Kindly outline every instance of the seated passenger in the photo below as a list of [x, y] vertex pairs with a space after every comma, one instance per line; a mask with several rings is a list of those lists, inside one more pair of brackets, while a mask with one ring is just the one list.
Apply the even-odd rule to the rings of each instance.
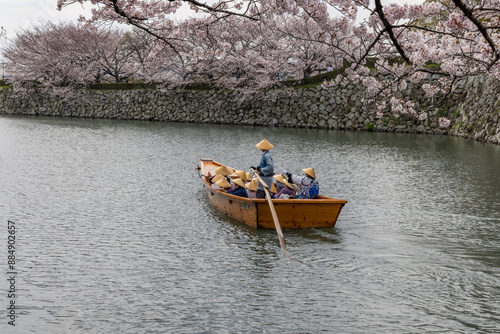
[[300, 193], [299, 198], [304, 199], [311, 199], [315, 197], [315, 196], [319, 194], [319, 184], [316, 178], [315, 172], [313, 168], [307, 168], [302, 170], [307, 174], [304, 176], [300, 176], [289, 173], [287, 171], [283, 171], [283, 175], [287, 180], [290, 184], [294, 184], [300, 187]]
[[232, 169], [227, 166], [223, 165], [214, 170], [216, 173], [226, 177], [227, 181], [231, 184], [231, 189], [235, 188], [234, 187], [234, 185], [230, 176], [228, 176], [234, 173], [234, 172]]
[[231, 184], [224, 178], [222, 178], [214, 184], [220, 188], [220, 190], [225, 191], [229, 190], [231, 188]]
[[270, 194], [271, 198], [275, 198], [274, 197], [278, 192], [278, 191], [274, 182], [273, 181], [271, 185]]
[[232, 174], [233, 174], [234, 171], [230, 168], [227, 166], [223, 165], [214, 170], [218, 174], [220, 174], [224, 176], [228, 176]]
[[249, 198], [256, 198], [256, 192], [258, 185], [258, 181], [256, 177], [249, 182], [245, 184], [245, 188], [247, 188], [248, 199]]
[[210, 178], [209, 177], [209, 182], [211, 186], [215, 189], [220, 189], [220, 187], [215, 184], [220, 180], [225, 178], [222, 175], [218, 174], [217, 173], [214, 177]]
[[245, 188], [245, 185], [242, 179], [240, 178], [238, 178], [233, 180], [234, 186], [235, 184], [235, 189], [231, 190], [228, 190], [227, 193], [230, 194], [242, 197], [248, 198], [248, 196], [247, 192]]
[[244, 171], [240, 170], [236, 170], [234, 173], [241, 178], [243, 182], [251, 181], [249, 180], [251, 179], [247, 179], [247, 173]]
[[282, 175], [280, 174], [278, 174], [273, 176], [274, 180], [274, 183], [278, 194], [286, 185], [282, 182], [281, 181]]
[[296, 193], [297, 192], [295, 188], [282, 176], [284, 175], [275, 175], [274, 178], [276, 179], [277, 183], [279, 183], [283, 184], [283, 186], [278, 194], [276, 194], [274, 198], [281, 199], [297, 198]]

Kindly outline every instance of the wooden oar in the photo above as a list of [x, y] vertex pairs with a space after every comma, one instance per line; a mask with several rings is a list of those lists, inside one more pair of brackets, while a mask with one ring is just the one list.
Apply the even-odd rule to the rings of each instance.
[[275, 226], [278, 236], [281, 247], [284, 253], [288, 255], [283, 234], [279, 222], [270, 194], [268, 189], [269, 189], [268, 185], [262, 180], [257, 172], [252, 168], [250, 168], [251, 170], [257, 177], [264, 187], [264, 189], [266, 196], [272, 215]]

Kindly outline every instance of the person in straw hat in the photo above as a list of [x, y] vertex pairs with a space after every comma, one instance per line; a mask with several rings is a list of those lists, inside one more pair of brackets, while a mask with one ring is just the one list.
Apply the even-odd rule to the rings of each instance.
[[288, 173], [285, 169], [282, 174], [287, 180], [291, 184], [297, 185], [300, 189], [300, 193], [299, 198], [304, 199], [311, 199], [315, 197], [315, 196], [319, 194], [319, 184], [316, 178], [315, 172], [313, 168], [307, 168], [303, 169], [305, 176], [300, 176]]
[[242, 197], [248, 198], [248, 195], [246, 190], [244, 181], [240, 178], [237, 178], [233, 180], [235, 187], [233, 190], [228, 190], [227, 193], [230, 194]]
[[244, 171], [240, 170], [236, 170], [234, 173], [245, 182], [250, 181], [250, 179], [247, 179], [247, 173]]
[[222, 179], [225, 179], [225, 177], [220, 174], [216, 174], [214, 177], [210, 178], [209, 177], [209, 182], [212, 187], [216, 189], [220, 189], [220, 187], [215, 184]]
[[234, 185], [230, 176], [228, 176], [234, 173], [234, 171], [230, 167], [223, 165], [214, 170], [216, 174], [217, 172], [217, 175], [221, 175], [226, 178], [226, 179], [231, 185], [231, 190], [234, 186]]
[[226, 177], [228, 180], [229, 182], [230, 178], [229, 175], [233, 174], [234, 172], [232, 169], [227, 166], [223, 165], [215, 169], [215, 173]]
[[278, 184], [279, 183], [284, 185], [280, 188], [282, 189], [273, 197], [279, 199], [283, 199], [296, 198], [296, 194], [297, 192], [295, 188], [295, 186], [298, 190], [298, 187], [289, 183], [283, 175], [279, 174], [274, 176], [274, 177]]
[[226, 180], [228, 179], [223, 178], [221, 179], [214, 184], [219, 187], [220, 187], [221, 190], [226, 191], [230, 189], [231, 188], [231, 184]]
[[278, 191], [276, 187], [276, 184], [273, 182], [270, 189], [270, 194], [271, 198], [275, 198], [275, 197], [278, 193]]
[[[264, 139], [255, 146], [262, 151], [262, 155], [260, 163], [257, 167], [249, 167], [255, 170], [259, 173], [263, 181], [270, 187], [272, 183], [272, 178], [274, 174], [274, 170], [273, 157], [269, 151], [274, 147], [270, 142]], [[263, 185], [259, 181], [258, 187], [256, 193], [256, 198], [265, 198], [265, 194]]]
[[245, 188], [247, 189], [247, 193], [249, 198], [256, 198], [256, 191], [258, 186], [258, 182], [257, 178], [253, 178], [251, 181], [245, 184]]

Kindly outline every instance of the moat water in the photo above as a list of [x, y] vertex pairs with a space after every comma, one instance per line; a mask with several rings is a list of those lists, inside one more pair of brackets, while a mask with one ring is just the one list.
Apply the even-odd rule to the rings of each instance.
[[[500, 148], [455, 137], [295, 129], [27, 117], [0, 117], [0, 231], [3, 253], [0, 302], [5, 315], [0, 323], [1, 333], [413, 333], [499, 333], [500, 324]], [[283, 230], [290, 257], [283, 256], [274, 230], [254, 230], [217, 211], [209, 204], [195, 169], [200, 158], [210, 158], [242, 170], [258, 163], [261, 155], [255, 144], [265, 138], [275, 145], [273, 152], [276, 169], [300, 173], [302, 168], [315, 167], [321, 194], [348, 200], [334, 229]], [[8, 220], [15, 223], [15, 267], [8, 268]], [[8, 298], [10, 272], [15, 272], [16, 298]], [[15, 301], [15, 328], [8, 324], [9, 302]]]

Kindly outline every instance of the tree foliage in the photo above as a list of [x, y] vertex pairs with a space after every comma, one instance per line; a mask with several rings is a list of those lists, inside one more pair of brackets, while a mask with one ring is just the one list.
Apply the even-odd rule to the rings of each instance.
[[[273, 86], [291, 77], [301, 79], [321, 70], [329, 64], [339, 67], [350, 63], [344, 74], [324, 85], [361, 84], [367, 86], [365, 103], [374, 103], [381, 113], [390, 108], [394, 114], [411, 114], [424, 120], [427, 114], [411, 102], [398, 99], [398, 91], [406, 89], [409, 83], [419, 84], [429, 96], [452, 92], [461, 78], [488, 73], [500, 77], [500, 3], [496, 0], [428, 0], [418, 5], [411, 5], [401, 2], [383, 5], [381, 0], [225, 0], [207, 2], [192, 0], [162, 1], [156, 0], [58, 0], [59, 9], [74, 3], [94, 5], [92, 16], [81, 20], [91, 24], [124, 23], [135, 27], [143, 36], [135, 40], [132, 35], [115, 38], [106, 44], [115, 48], [116, 52], [107, 51], [99, 56], [91, 53], [82, 58], [67, 56], [66, 65], [40, 61], [40, 66], [48, 69], [46, 74], [32, 79], [62, 81], [78, 77], [83, 81], [97, 80], [106, 76], [121, 80], [126, 77], [138, 77], [147, 81], [161, 81], [173, 85], [196, 81], [204, 81], [219, 85], [251, 90]], [[49, 39], [36, 45], [36, 49], [49, 53], [48, 45], [55, 47], [51, 54], [66, 54], [67, 49], [76, 50], [83, 47], [74, 44], [56, 45]], [[193, 15], [186, 19], [179, 16], [181, 6], [189, 9]], [[124, 58], [133, 60], [125, 66], [117, 66]], [[368, 13], [368, 19], [358, 19], [361, 12]], [[67, 68], [68, 64], [75, 68], [85, 69], [85, 73]], [[18, 36], [19, 41], [29, 38]], [[376, 68], [375, 73], [368, 68]]]

